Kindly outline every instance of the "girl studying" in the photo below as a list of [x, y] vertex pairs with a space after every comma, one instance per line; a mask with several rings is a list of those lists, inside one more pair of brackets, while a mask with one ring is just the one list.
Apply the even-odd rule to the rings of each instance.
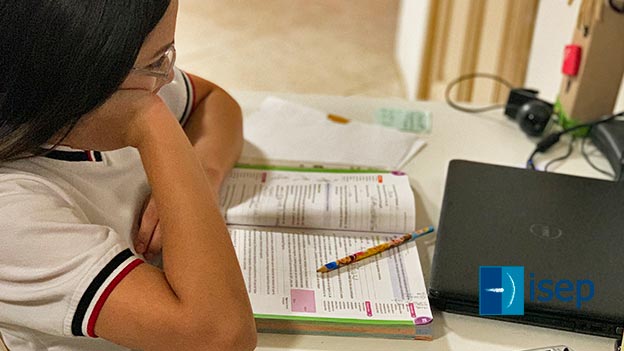
[[[219, 187], [241, 152], [242, 144], [241, 111], [235, 101], [218, 86], [176, 68], [174, 37], [178, 0], [56, 1], [3, 0], [0, 4], [0, 21], [3, 25], [0, 61], [0, 276], [0, 335], [10, 350], [247, 350], [255, 348], [256, 336], [254, 320], [240, 269], [217, 202]], [[162, 254], [162, 269], [146, 262]]]

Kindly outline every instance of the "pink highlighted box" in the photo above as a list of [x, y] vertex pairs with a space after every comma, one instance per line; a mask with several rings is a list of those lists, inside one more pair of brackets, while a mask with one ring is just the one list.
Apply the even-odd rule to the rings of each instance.
[[315, 294], [313, 290], [295, 289], [291, 289], [290, 293], [291, 297], [291, 310], [294, 312], [306, 312], [315, 313], [316, 311]]
[[372, 314], [372, 309], [371, 302], [369, 301], [365, 301], [366, 312], [368, 317], [372, 317], [373, 313]]
[[408, 304], [410, 313], [412, 318], [416, 318], [416, 313], [415, 308], [413, 303], [410, 303]]

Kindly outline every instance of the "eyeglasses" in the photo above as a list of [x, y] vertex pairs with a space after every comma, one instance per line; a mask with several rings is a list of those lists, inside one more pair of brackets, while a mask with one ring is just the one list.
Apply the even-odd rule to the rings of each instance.
[[160, 57], [157, 61], [144, 67], [136, 67], [132, 68], [132, 72], [152, 76], [161, 79], [167, 80], [174, 66], [176, 59], [176, 50], [174, 44], [171, 44], [164, 53]]

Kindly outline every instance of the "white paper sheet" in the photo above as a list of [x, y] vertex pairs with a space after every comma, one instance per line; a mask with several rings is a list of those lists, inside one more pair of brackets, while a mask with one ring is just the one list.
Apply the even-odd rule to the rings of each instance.
[[337, 123], [328, 119], [328, 113], [269, 96], [262, 104], [259, 110], [246, 118], [244, 125], [245, 142], [240, 163], [256, 164], [295, 165], [299, 164], [310, 165], [321, 165], [328, 167], [353, 166], [359, 168], [390, 170], [397, 170], [404, 165], [424, 146], [424, 142], [415, 135], [380, 126], [354, 121], [347, 123]]

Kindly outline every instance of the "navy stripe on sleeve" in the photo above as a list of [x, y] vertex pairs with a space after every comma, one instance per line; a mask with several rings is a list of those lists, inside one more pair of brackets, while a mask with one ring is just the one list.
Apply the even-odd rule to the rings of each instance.
[[133, 254], [130, 249], [126, 249], [115, 256], [96, 276], [86, 290], [79, 302], [75, 313], [72, 320], [71, 328], [73, 336], [85, 336], [83, 332], [83, 322], [86, 316], [87, 311], [93, 300], [97, 292], [111, 274], [123, 263], [130, 257], [134, 255]]

